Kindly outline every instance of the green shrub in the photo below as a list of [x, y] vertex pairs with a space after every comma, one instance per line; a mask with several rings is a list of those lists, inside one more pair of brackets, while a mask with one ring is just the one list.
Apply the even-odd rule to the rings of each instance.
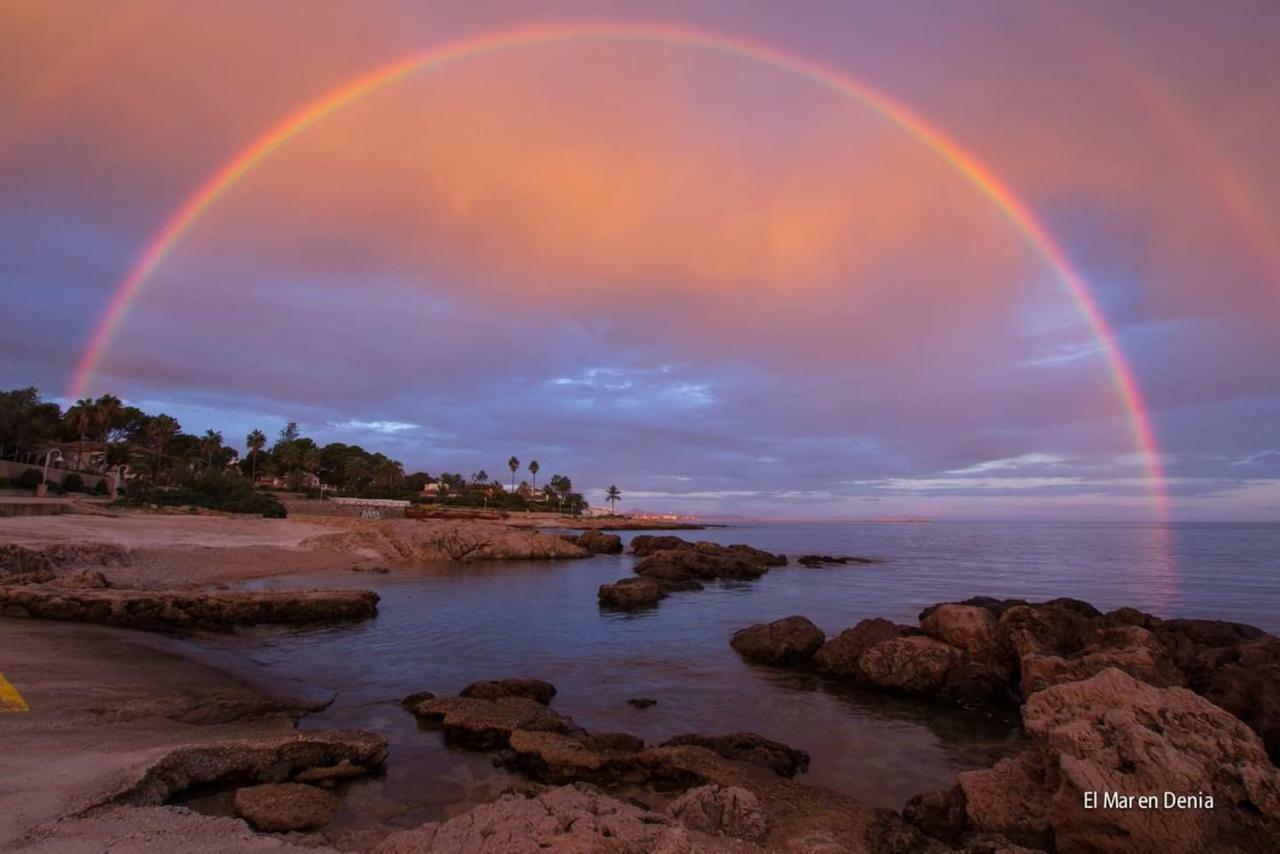
[[110, 489], [105, 478], [98, 481], [97, 485], [92, 490], [95, 495], [106, 496], [110, 494]]
[[37, 469], [32, 468], [24, 471], [18, 478], [16, 482], [19, 487], [29, 489], [34, 489], [43, 483], [43, 475], [41, 471]]
[[11, 488], [11, 482], [9, 478], [5, 477], [0, 477], [0, 489], [7, 489]]
[[60, 486], [64, 492], [83, 492], [85, 489], [85, 484], [82, 476], [77, 473], [68, 473], [61, 479]]

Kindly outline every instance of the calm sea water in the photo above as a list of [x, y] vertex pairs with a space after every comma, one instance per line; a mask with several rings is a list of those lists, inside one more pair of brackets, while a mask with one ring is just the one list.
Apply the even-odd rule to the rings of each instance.
[[[386, 777], [357, 784], [347, 794], [340, 822], [412, 824], [449, 815], [494, 796], [511, 781], [481, 756], [447, 749], [438, 733], [419, 730], [398, 700], [415, 691], [456, 692], [473, 680], [524, 675], [545, 679], [560, 688], [553, 705], [593, 731], [628, 731], [654, 742], [684, 732], [723, 733], [748, 729], [805, 749], [813, 756], [806, 782], [837, 789], [874, 804], [899, 808], [912, 793], [948, 786], [958, 771], [986, 765], [1020, 743], [1016, 721], [852, 690], [811, 675], [746, 665], [727, 645], [733, 631], [748, 624], [801, 613], [832, 635], [871, 615], [912, 623], [925, 605], [981, 594], [1037, 600], [1061, 596], [1082, 598], [1105, 610], [1127, 604], [1161, 615], [1233, 619], [1280, 633], [1280, 525], [997, 524], [993, 523], [831, 524], [744, 525], [681, 533], [688, 538], [745, 543], [795, 556], [812, 552], [874, 556], [884, 563], [819, 569], [777, 568], [756, 582], [713, 584], [703, 591], [674, 595], [648, 611], [627, 615], [599, 610], [597, 585], [631, 574], [632, 557], [601, 556], [582, 561], [403, 567], [388, 575], [274, 579], [257, 586], [355, 586], [373, 588], [383, 597], [378, 618], [362, 624], [306, 630], [260, 630], [192, 641], [200, 654], [253, 679], [299, 695], [337, 694], [331, 708], [304, 721], [307, 728], [358, 727], [384, 732], [393, 744]], [[625, 704], [632, 696], [658, 699], [658, 706], [639, 711]]]

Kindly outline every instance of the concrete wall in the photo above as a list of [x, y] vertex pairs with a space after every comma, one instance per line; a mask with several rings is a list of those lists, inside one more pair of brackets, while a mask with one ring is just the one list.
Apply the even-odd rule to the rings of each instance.
[[339, 504], [332, 501], [320, 500], [280, 500], [290, 516], [303, 515], [329, 516], [355, 518], [372, 518], [385, 519], [406, 517], [404, 507], [371, 507], [349, 504]]
[[[0, 476], [15, 481], [21, 476], [24, 471], [32, 469], [43, 471], [43, 466], [20, 463], [9, 461], [0, 461]], [[109, 488], [114, 484], [115, 479], [114, 475], [108, 476], [80, 473], [85, 485], [86, 491], [91, 491], [96, 488], [99, 482], [107, 479]], [[69, 470], [59, 469], [52, 466], [48, 469], [48, 481], [52, 483], [61, 483], [64, 476], [73, 473]]]

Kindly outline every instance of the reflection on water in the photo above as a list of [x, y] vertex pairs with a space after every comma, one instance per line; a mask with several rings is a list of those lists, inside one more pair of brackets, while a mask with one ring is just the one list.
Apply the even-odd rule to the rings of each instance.
[[[983, 766], [1018, 743], [1017, 725], [998, 716], [959, 712], [840, 686], [814, 675], [746, 665], [727, 645], [733, 631], [750, 623], [803, 613], [831, 635], [870, 615], [911, 623], [926, 604], [979, 594], [1043, 599], [1070, 594], [1105, 608], [1132, 605], [1161, 614], [1229, 618], [1280, 629], [1280, 526], [1011, 525], [938, 523], [887, 525], [765, 525], [692, 532], [691, 536], [790, 553], [862, 554], [886, 559], [883, 564], [815, 569], [777, 568], [756, 582], [710, 585], [705, 591], [675, 595], [649, 611], [630, 614], [603, 612], [596, 606], [596, 587], [630, 572], [630, 557], [599, 557], [583, 561], [399, 568], [392, 575], [273, 579], [260, 586], [357, 586], [374, 588], [383, 597], [378, 618], [365, 623], [311, 630], [260, 630], [196, 642], [219, 662], [297, 695], [337, 694], [334, 705], [304, 722], [308, 728], [359, 727], [384, 732], [394, 749], [385, 779], [356, 784], [345, 800], [348, 817], [405, 825], [445, 816], [492, 797], [511, 780], [481, 756], [448, 750], [437, 733], [419, 731], [398, 700], [414, 691], [455, 692], [476, 679], [523, 675], [549, 680], [560, 689], [554, 705], [592, 731], [628, 731], [653, 742], [684, 732], [722, 733], [747, 729], [804, 749], [813, 755], [807, 782], [845, 792], [872, 804], [899, 807], [913, 793], [947, 786], [960, 770]], [[631, 697], [653, 697], [659, 704], [640, 711], [625, 703]]]

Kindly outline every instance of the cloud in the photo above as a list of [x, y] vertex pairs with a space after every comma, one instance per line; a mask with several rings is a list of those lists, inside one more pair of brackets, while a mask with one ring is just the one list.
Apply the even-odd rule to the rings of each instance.
[[369, 421], [348, 420], [337, 422], [328, 422], [328, 427], [341, 431], [369, 432], [393, 435], [411, 431], [423, 430], [422, 426], [417, 424], [397, 421]]

